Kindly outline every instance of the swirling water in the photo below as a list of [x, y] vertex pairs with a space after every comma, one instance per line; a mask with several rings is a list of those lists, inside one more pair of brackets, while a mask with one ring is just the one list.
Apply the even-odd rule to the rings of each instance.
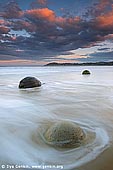
[[[68, 169], [75, 168], [95, 158], [112, 144], [113, 138], [113, 67], [87, 67], [93, 73], [90, 75], [81, 75], [81, 73], [86, 67], [69, 67], [5, 67], [0, 69], [0, 140], [0, 165], [25, 165], [29, 169], [37, 166], [37, 169]], [[50, 121], [55, 121], [57, 120], [69, 120], [77, 123], [84, 129], [95, 135], [95, 137], [82, 147], [65, 150], [59, 150], [48, 145], [38, 136], [40, 126], [47, 124]], [[19, 81], [26, 76], [34, 76], [40, 79], [43, 84], [40, 88], [36, 88], [23, 90], [19, 90], [18, 87]]]

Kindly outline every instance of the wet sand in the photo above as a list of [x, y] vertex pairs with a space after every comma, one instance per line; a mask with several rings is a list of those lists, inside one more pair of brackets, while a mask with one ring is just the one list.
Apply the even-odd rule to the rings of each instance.
[[74, 170], [113, 170], [113, 145], [111, 146], [102, 153], [94, 160], [80, 167], [73, 169]]

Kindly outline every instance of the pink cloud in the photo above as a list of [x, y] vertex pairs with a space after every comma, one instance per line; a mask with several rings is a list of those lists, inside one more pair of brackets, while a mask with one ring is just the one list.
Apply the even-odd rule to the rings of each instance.
[[113, 10], [112, 11], [105, 14], [101, 15], [96, 18], [97, 26], [99, 28], [105, 29], [110, 28], [112, 27], [113, 30]]
[[13, 23], [12, 22], [2, 19], [0, 19], [0, 25], [5, 26], [9, 26]]
[[27, 15], [33, 18], [38, 19], [42, 19], [47, 20], [51, 22], [53, 22], [55, 19], [55, 15], [54, 11], [47, 8], [42, 8], [40, 9], [34, 9], [28, 10], [24, 13]]
[[0, 26], [0, 34], [6, 34], [11, 30], [9, 28], [4, 26]]
[[0, 25], [2, 25], [6, 23], [5, 20], [1, 19], [0, 21]]
[[74, 24], [78, 24], [81, 20], [82, 19], [78, 16], [67, 18], [61, 17], [57, 17], [54, 11], [47, 8], [41, 8], [37, 9], [34, 9], [28, 10], [24, 13], [31, 17], [35, 19], [39, 19], [46, 20], [50, 22], [57, 23], [57, 24], [62, 26], [66, 24], [72, 25]]
[[96, 10], [99, 11], [103, 12], [108, 5], [110, 5], [110, 0], [100, 0], [100, 1], [96, 6]]

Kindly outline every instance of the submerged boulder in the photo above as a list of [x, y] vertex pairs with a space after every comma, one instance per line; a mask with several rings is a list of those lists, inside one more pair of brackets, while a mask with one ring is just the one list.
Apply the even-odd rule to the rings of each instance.
[[82, 73], [83, 75], [86, 74], [91, 74], [89, 70], [84, 70]]
[[31, 88], [37, 87], [41, 86], [41, 82], [37, 79], [34, 77], [26, 77], [20, 81], [19, 86], [20, 89]]
[[59, 122], [55, 123], [48, 128], [44, 135], [44, 137], [47, 143], [55, 147], [65, 148], [78, 147], [80, 146], [82, 141], [85, 137], [85, 134], [81, 127], [80, 127], [76, 124], [72, 122], [64, 121]]

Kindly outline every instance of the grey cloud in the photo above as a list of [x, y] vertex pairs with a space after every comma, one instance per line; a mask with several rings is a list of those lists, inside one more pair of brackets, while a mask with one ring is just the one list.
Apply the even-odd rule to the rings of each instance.
[[110, 48], [99, 48], [98, 51], [103, 51], [110, 50]]
[[113, 60], [113, 51], [109, 51], [111, 52], [96, 52], [86, 56], [88, 57], [86, 58], [78, 58], [77, 60], [81, 61], [82, 62], [92, 62], [103, 61], [107, 61], [105, 62]]

